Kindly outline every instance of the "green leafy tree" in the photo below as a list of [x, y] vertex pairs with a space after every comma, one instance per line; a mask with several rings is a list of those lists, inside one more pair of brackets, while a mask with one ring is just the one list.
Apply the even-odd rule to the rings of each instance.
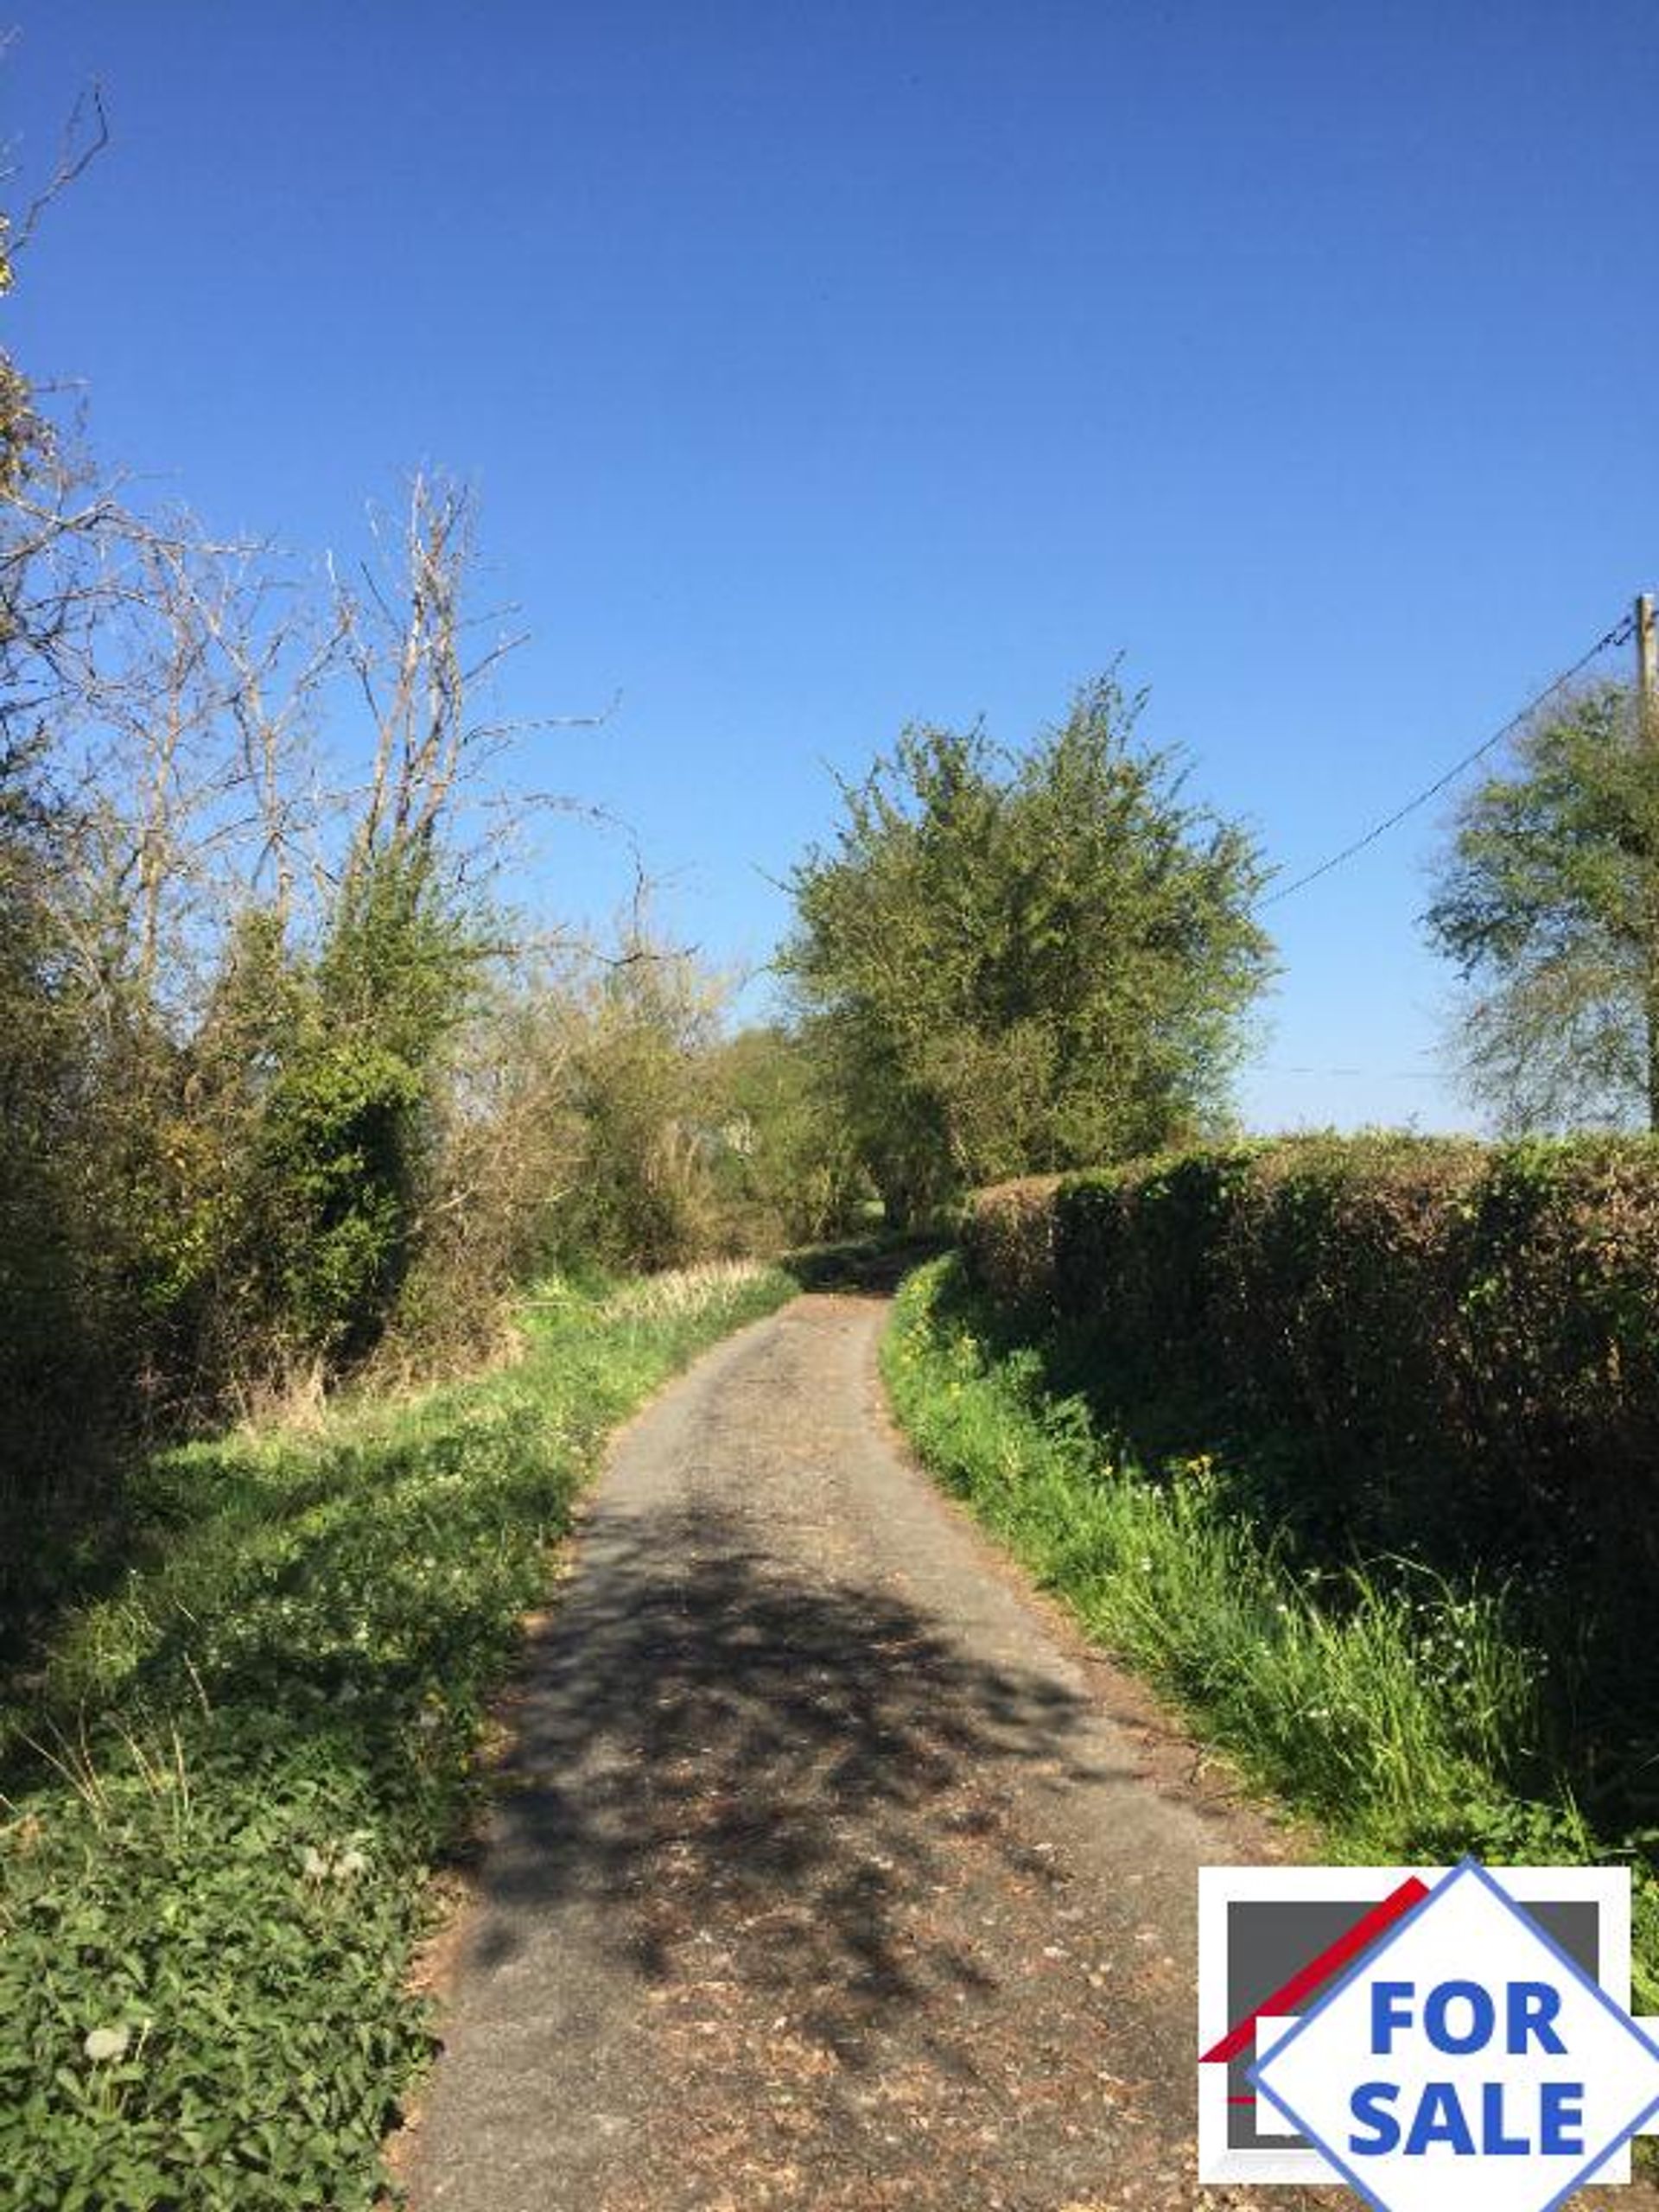
[[912, 727], [861, 784], [842, 785], [843, 819], [832, 848], [810, 852], [791, 879], [798, 919], [780, 962], [821, 1046], [842, 1112], [892, 1217], [903, 1222], [925, 1214], [966, 1184], [1122, 1157], [1162, 1144], [1217, 1117], [1243, 1038], [1242, 1018], [1270, 971], [1270, 945], [1250, 912], [1265, 874], [1250, 835], [1186, 798], [1179, 758], [1137, 745], [1134, 732], [1144, 702], [1109, 674], [1080, 691], [1066, 720], [1020, 754], [995, 746], [985, 734]]
[[1586, 692], [1535, 720], [1518, 740], [1512, 766], [1475, 786], [1462, 804], [1424, 921], [1432, 944], [1455, 964], [1471, 995], [1456, 1033], [1455, 1052], [1466, 1086], [1510, 1130], [1643, 1119], [1659, 1129], [1659, 760], [1640, 743], [1632, 692], [1611, 683]]
[[637, 915], [618, 957], [607, 964], [582, 1010], [582, 1030], [569, 1068], [570, 1095], [582, 1127], [581, 1159], [563, 1223], [568, 1247], [608, 1265], [657, 1268], [679, 1265], [702, 1256], [716, 1242], [716, 1205], [711, 1171], [720, 1140], [709, 1102], [707, 1067], [718, 1010], [719, 988], [689, 956], [658, 944]]
[[836, 1109], [813, 1036], [766, 1024], [741, 1030], [714, 1049], [708, 1074], [720, 1138], [717, 1184], [728, 1212], [734, 1243], [760, 1250], [823, 1241], [854, 1228], [871, 1191], [843, 1118]]

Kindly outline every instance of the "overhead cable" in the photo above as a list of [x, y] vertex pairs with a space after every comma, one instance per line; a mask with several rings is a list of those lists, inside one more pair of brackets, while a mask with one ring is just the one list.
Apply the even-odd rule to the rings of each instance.
[[1570, 683], [1604, 652], [1628, 642], [1635, 630], [1635, 614], [1626, 614], [1572, 665], [1551, 681], [1494, 733], [1382, 820], [1340, 850], [1256, 902], [1258, 911], [1290, 897], [1357, 855], [1448, 787], [1474, 765], [1510, 737], [1553, 696]]

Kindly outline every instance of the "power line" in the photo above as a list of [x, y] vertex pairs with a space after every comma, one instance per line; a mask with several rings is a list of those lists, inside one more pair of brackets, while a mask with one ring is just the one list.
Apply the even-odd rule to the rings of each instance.
[[1434, 1082], [1441, 1079], [1438, 1071], [1429, 1068], [1385, 1070], [1369, 1070], [1355, 1066], [1336, 1066], [1327, 1067], [1257, 1063], [1246, 1071], [1249, 1073], [1285, 1077], [1335, 1078], [1357, 1078], [1370, 1081], [1394, 1081]]
[[1257, 902], [1258, 912], [1290, 897], [1357, 855], [1438, 795], [1480, 760], [1506, 741], [1548, 700], [1574, 679], [1600, 655], [1629, 641], [1635, 631], [1636, 617], [1628, 613], [1567, 669], [1554, 679], [1507, 721], [1504, 725], [1383, 820], [1334, 855]]

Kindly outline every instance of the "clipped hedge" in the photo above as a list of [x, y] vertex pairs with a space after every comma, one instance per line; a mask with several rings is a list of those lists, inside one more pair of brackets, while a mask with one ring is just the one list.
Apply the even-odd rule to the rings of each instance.
[[1650, 1589], [1659, 1551], [1659, 1141], [1600, 1138], [1485, 1147], [1471, 1141], [1366, 1135], [1300, 1138], [1202, 1150], [1049, 1183], [1007, 1185], [978, 1195], [964, 1231], [969, 1268], [993, 1294], [1083, 1329], [1108, 1395], [1191, 1398], [1211, 1415], [1281, 1433], [1289, 1511], [1331, 1541], [1462, 1565], [1481, 1561], [1588, 1569], [1596, 1582]]

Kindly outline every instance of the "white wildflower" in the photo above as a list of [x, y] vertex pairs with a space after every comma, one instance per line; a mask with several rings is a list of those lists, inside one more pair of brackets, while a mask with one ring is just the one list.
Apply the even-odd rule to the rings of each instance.
[[96, 2063], [115, 2061], [124, 2056], [130, 2045], [130, 2030], [125, 2024], [111, 2027], [97, 2027], [89, 2031], [84, 2039], [83, 2049], [86, 2057]]

